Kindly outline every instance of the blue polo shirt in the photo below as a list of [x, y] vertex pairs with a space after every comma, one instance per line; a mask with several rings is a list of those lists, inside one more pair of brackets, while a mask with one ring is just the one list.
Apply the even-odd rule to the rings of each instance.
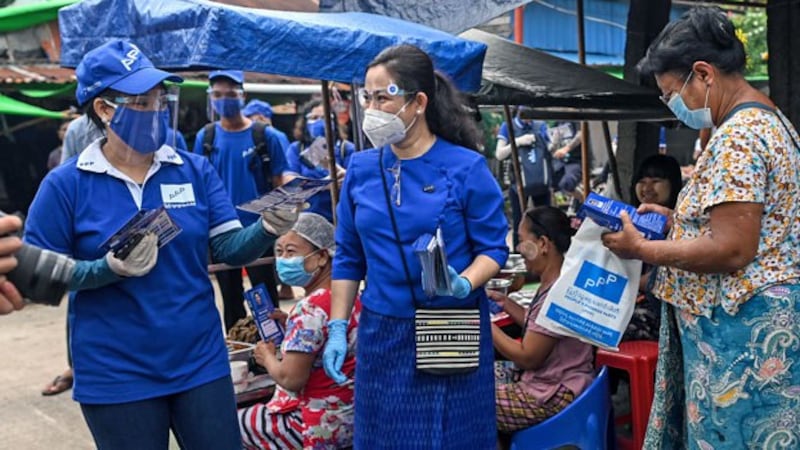
[[[213, 146], [216, 150], [209, 155], [210, 162], [216, 169], [232, 202], [236, 206], [259, 197], [255, 176], [250, 167], [251, 159], [255, 157], [255, 146], [252, 136], [252, 131], [250, 127], [244, 130], [232, 132], [224, 130], [220, 124], [216, 121]], [[280, 176], [287, 172], [285, 150], [276, 131], [271, 127], [265, 127], [265, 142], [270, 156], [271, 174], [275, 176]], [[247, 226], [258, 220], [259, 215], [245, 211], [237, 210], [241, 222]], [[205, 130], [201, 129], [196, 135], [194, 149], [194, 153], [203, 155], [203, 145]]]
[[[290, 145], [286, 151], [286, 157], [289, 172], [297, 174], [304, 177], [315, 179], [323, 179], [329, 176], [329, 170], [312, 166], [302, 160], [300, 156], [301, 148], [303, 144], [299, 141], [295, 141]], [[309, 206], [306, 211], [316, 213], [322, 215], [333, 223], [333, 210], [330, 190], [326, 190], [316, 194], [309, 199]], [[336, 163], [341, 167], [346, 169], [352, 156], [355, 151], [354, 145], [348, 141], [337, 141], [334, 152]]]
[[[486, 255], [503, 268], [509, 252], [505, 241], [509, 230], [503, 207], [503, 195], [481, 154], [438, 138], [432, 148], [420, 157], [400, 161], [399, 182], [395, 183], [392, 170], [399, 162], [388, 146], [384, 147], [384, 167], [390, 196], [396, 183], [401, 192], [399, 207], [395, 202], [396, 197], [390, 198], [416, 299], [424, 307], [473, 307], [479, 302], [487, 300], [483, 288], [476, 289], [466, 298], [442, 297], [426, 298], [421, 283], [421, 264], [412, 250], [412, 243], [424, 233], [433, 234], [438, 226], [442, 228], [449, 264], [460, 273], [480, 255]], [[345, 177], [337, 210], [336, 245], [332, 276], [334, 280], [368, 280], [361, 298], [363, 306], [384, 315], [407, 318], [413, 317], [415, 309], [409, 290], [387, 206], [379, 166], [379, 151], [375, 149], [353, 154]]]
[[[515, 127], [515, 138], [518, 138], [526, 134], [534, 134], [537, 138], [543, 138], [545, 143], [550, 143], [547, 124], [544, 121], [534, 120], [527, 123], [516, 117], [513, 118], [513, 123]], [[503, 122], [498, 131], [497, 137], [506, 141], [507, 143], [509, 141], [508, 128], [507, 122]]]
[[30, 208], [24, 239], [29, 243], [86, 261], [101, 259], [106, 252], [99, 246], [120, 228], [140, 209], [153, 209], [163, 205], [182, 231], [175, 239], [159, 250], [157, 265], [144, 277], [127, 278], [100, 288], [77, 291], [70, 303], [71, 346], [75, 373], [74, 396], [76, 401], [89, 404], [124, 403], [181, 392], [229, 375], [228, 356], [207, 268], [209, 239], [242, 227], [220, 179], [206, 158], [174, 150], [166, 145], [156, 152], [153, 164], [141, 186], [111, 166], [96, 141], [74, 160], [50, 172], [43, 181]]

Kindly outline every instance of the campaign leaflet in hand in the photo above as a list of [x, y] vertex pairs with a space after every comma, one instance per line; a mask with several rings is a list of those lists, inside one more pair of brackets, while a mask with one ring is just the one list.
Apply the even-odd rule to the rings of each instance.
[[329, 157], [327, 147], [327, 140], [323, 137], [317, 137], [311, 144], [300, 152], [300, 157], [311, 166], [326, 169], [329, 169], [326, 167]]
[[246, 203], [237, 206], [238, 209], [258, 214], [268, 210], [285, 210], [294, 209], [303, 204], [311, 197], [317, 193], [328, 188], [332, 180], [330, 179], [314, 179], [303, 177], [297, 177], [291, 181], [275, 189], [260, 197]]
[[282, 342], [284, 335], [283, 327], [276, 321], [269, 317], [275, 308], [272, 299], [263, 283], [262, 283], [245, 292], [245, 297], [260, 336], [263, 341], [272, 341], [277, 347]]
[[176, 237], [182, 230], [172, 219], [162, 204], [159, 208], [147, 210], [140, 210], [119, 230], [103, 243], [100, 247], [106, 251], [112, 252], [117, 258], [124, 259], [140, 240], [148, 233], [152, 233], [158, 236], [158, 245], [160, 249]]
[[438, 226], [435, 235], [428, 234], [424, 234], [417, 239], [413, 245], [413, 250], [419, 259], [422, 269], [421, 275], [423, 290], [429, 298], [436, 296], [448, 296], [452, 295], [452, 286], [449, 278], [447, 256], [442, 231]]

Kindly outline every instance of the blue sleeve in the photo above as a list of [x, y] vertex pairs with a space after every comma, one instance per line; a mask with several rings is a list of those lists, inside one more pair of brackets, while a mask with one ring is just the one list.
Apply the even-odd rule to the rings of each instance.
[[337, 247], [334, 257], [334, 261], [332, 273], [332, 279], [339, 280], [350, 280], [359, 281], [364, 279], [366, 274], [366, 261], [360, 237], [355, 226], [355, 206], [351, 191], [357, 186], [356, 175], [357, 160], [352, 160], [352, 168], [344, 178], [337, 210], [337, 224], [335, 232], [335, 239]]
[[287, 146], [285, 154], [287, 166], [287, 171], [297, 174], [301, 174], [301, 163], [299, 153], [299, 140]]
[[178, 130], [174, 130], [175, 136], [175, 148], [179, 150], [187, 151], [188, 153], [188, 147], [185, 139], [182, 133]]
[[209, 162], [207, 158], [202, 158], [201, 162], [202, 166], [203, 180], [207, 195], [208, 205], [214, 205], [208, 209], [209, 213], [208, 221], [209, 229], [209, 237], [213, 238], [217, 235], [236, 229], [241, 229], [241, 223], [221, 180], [217, 172]]
[[280, 142], [283, 149], [287, 149], [289, 147], [290, 143], [288, 138], [285, 133], [278, 131], [280, 130], [275, 130]]
[[484, 159], [480, 158], [472, 165], [464, 182], [466, 224], [467, 232], [473, 246], [475, 254], [485, 255], [496, 261], [501, 268], [505, 265], [509, 252], [506, 240], [509, 229], [504, 210], [503, 195], [497, 182], [491, 173]]
[[342, 145], [344, 146], [343, 156], [341, 151], [337, 151], [336, 158], [339, 165], [346, 169], [349, 165], [352, 156], [355, 151], [355, 147], [353, 143], [349, 141], [344, 141]]
[[540, 126], [539, 133], [540, 137], [542, 137], [545, 143], [549, 144], [551, 142], [548, 130], [548, 127], [546, 122], [542, 121]]
[[23, 240], [27, 243], [68, 256], [74, 257], [74, 234], [73, 230], [74, 216], [74, 198], [63, 188], [63, 184], [55, 177], [61, 175], [64, 171], [56, 171], [47, 175], [42, 182], [29, 209], [29, 213], [26, 220]]
[[193, 153], [203, 155], [203, 143], [205, 132], [205, 128], [201, 128], [196, 134], [194, 144]]
[[92, 261], [77, 261], [68, 288], [70, 291], [74, 291], [99, 288], [116, 282], [123, 279], [111, 270], [105, 257]]
[[270, 128], [265, 128], [265, 136], [266, 144], [270, 154], [270, 158], [271, 174], [274, 176], [280, 176], [289, 171], [287, 165], [285, 152], [285, 148], [281, 143], [276, 131], [275, 131]]
[[263, 227], [260, 219], [246, 228], [226, 232], [213, 237], [210, 241], [210, 245], [212, 256], [214, 261], [220, 261], [233, 266], [242, 266], [258, 258], [266, 252], [275, 243], [275, 236], [267, 233]]
[[498, 131], [497, 137], [503, 139], [508, 142], [509, 139], [508, 134], [508, 127], [506, 122], [503, 122], [500, 127]]

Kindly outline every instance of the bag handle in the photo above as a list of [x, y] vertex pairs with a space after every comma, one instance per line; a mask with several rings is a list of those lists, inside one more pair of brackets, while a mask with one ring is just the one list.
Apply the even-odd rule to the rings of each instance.
[[402, 246], [399, 232], [396, 220], [389, 193], [385, 172], [386, 171], [383, 160], [384, 152], [384, 148], [382, 147], [379, 152], [379, 167], [381, 175], [384, 194], [392, 225], [395, 237], [395, 241], [403, 263], [403, 266], [408, 286], [410, 291], [412, 300], [416, 308], [418, 305], [406, 258]]

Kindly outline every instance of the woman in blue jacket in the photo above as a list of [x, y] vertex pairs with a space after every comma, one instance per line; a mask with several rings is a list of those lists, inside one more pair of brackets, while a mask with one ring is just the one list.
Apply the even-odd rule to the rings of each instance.
[[[74, 372], [74, 398], [79, 404], [98, 449], [168, 449], [170, 428], [183, 449], [241, 449], [227, 350], [206, 267], [210, 250], [218, 260], [239, 266], [260, 256], [296, 220], [296, 213], [269, 214], [249, 227], [243, 229], [218, 176], [206, 158], [176, 150], [165, 144], [168, 134], [169, 100], [162, 82], [182, 79], [157, 69], [135, 45], [118, 39], [88, 52], [76, 70], [78, 103], [87, 106], [90, 119], [106, 136], [92, 143], [74, 160], [51, 171], [43, 181], [30, 209], [25, 239], [32, 244], [74, 257], [77, 261], [69, 287], [75, 294], [68, 305]], [[148, 233], [126, 253], [107, 251], [102, 244], [139, 212], [164, 207], [181, 232], [160, 249], [158, 236]]]
[[[508, 225], [504, 215], [502, 194], [486, 163], [476, 149], [479, 142], [477, 127], [449, 81], [435, 70], [429, 56], [415, 46], [403, 45], [385, 49], [369, 64], [361, 100], [366, 109], [363, 130], [376, 149], [353, 154], [337, 211], [336, 252], [333, 271], [333, 302], [328, 341], [324, 357], [325, 368], [333, 379], [343, 379], [340, 369], [346, 350], [345, 328], [360, 281], [369, 280], [361, 298], [363, 307], [356, 355], [354, 444], [356, 449], [393, 448], [455, 448], [494, 449], [496, 439], [493, 362], [487, 298], [481, 286], [503, 266], [509, 253], [506, 244]], [[433, 375], [415, 369], [415, 304], [425, 308], [478, 308], [480, 312], [480, 357], [477, 371], [455, 375]], [[421, 284], [421, 266], [411, 246], [420, 235], [433, 232], [440, 227], [443, 232], [454, 295], [427, 298]], [[394, 233], [389, 207], [396, 218], [399, 240]], [[383, 177], [387, 179], [388, 200], [384, 194]], [[403, 258], [409, 267], [408, 278], [402, 266]]]

